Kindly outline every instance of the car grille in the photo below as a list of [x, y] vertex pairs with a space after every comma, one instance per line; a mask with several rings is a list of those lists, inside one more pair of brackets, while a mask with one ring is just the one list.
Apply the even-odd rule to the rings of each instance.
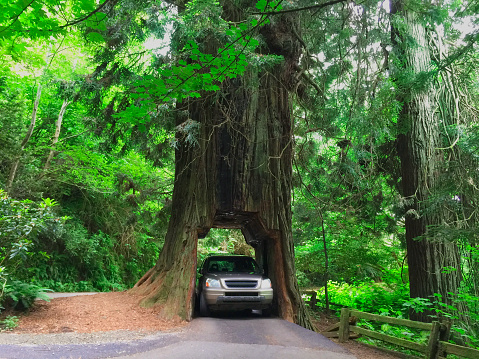
[[225, 280], [225, 285], [229, 288], [253, 288], [257, 287], [258, 281], [256, 280]]

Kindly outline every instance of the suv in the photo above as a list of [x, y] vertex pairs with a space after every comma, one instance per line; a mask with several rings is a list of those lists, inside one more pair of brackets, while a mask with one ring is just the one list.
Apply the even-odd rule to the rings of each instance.
[[271, 305], [273, 298], [273, 290], [271, 284], [271, 280], [264, 276], [263, 272], [253, 258], [247, 256], [229, 255], [212, 255], [205, 259], [201, 268], [198, 289], [200, 316], [208, 316], [211, 310], [234, 310], [261, 309], [264, 316], [269, 316], [271, 309]]

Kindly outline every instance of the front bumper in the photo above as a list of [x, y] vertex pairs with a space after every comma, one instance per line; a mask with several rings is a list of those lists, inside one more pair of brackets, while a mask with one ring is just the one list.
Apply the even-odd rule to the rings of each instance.
[[211, 310], [231, 310], [254, 309], [265, 309], [270, 307], [273, 300], [273, 289], [241, 290], [241, 293], [237, 290], [214, 289], [206, 288], [204, 292], [206, 303]]

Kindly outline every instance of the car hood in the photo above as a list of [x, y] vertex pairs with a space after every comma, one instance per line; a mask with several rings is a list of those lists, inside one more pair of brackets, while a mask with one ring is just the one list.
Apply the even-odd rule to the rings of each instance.
[[247, 280], [260, 280], [266, 278], [266, 277], [260, 274], [235, 273], [226, 273], [220, 272], [222, 273], [208, 273], [205, 275], [209, 278], [220, 279], [228, 280], [232, 279]]

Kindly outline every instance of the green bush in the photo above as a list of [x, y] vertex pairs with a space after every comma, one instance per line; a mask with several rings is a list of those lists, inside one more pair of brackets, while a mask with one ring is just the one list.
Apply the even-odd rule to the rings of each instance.
[[45, 198], [38, 202], [27, 200], [18, 201], [12, 198], [0, 188], [0, 265], [0, 306], [7, 308], [13, 308], [19, 310], [25, 310], [31, 307], [36, 298], [49, 299], [45, 294], [46, 289], [27, 281], [18, 280], [21, 274], [28, 266], [27, 264], [36, 253], [32, 250], [35, 242], [41, 234], [48, 227], [60, 229], [66, 217], [60, 218], [55, 215], [53, 209], [56, 205], [55, 201]]
[[[403, 305], [409, 298], [408, 286], [404, 284], [389, 285], [383, 282], [377, 283], [372, 281], [352, 284], [344, 283], [340, 283], [329, 281], [328, 288], [329, 299], [332, 304], [356, 309], [362, 311], [383, 315], [402, 316], [405, 314]], [[318, 305], [324, 304], [324, 288], [318, 291]]]
[[15, 316], [7, 316], [6, 318], [0, 321], [0, 331], [9, 331], [15, 329], [18, 325], [19, 317]]
[[17, 271], [17, 278], [26, 281], [32, 280], [38, 285], [50, 288], [56, 291], [120, 291], [133, 286], [146, 271], [153, 267], [158, 256], [158, 245], [145, 235], [138, 235], [131, 244], [122, 244], [114, 237], [100, 231], [90, 234], [82, 224], [74, 219], [65, 224], [62, 231], [48, 231], [42, 234], [32, 245], [31, 250], [32, 254], [25, 262], [23, 268]]
[[48, 301], [50, 300], [46, 292], [51, 290], [43, 288], [31, 283], [28, 283], [16, 280], [12, 280], [14, 281], [9, 281], [5, 287], [1, 300], [1, 301], [6, 309], [11, 308], [17, 310], [27, 310], [32, 307], [32, 306], [36, 298], [42, 299]]

